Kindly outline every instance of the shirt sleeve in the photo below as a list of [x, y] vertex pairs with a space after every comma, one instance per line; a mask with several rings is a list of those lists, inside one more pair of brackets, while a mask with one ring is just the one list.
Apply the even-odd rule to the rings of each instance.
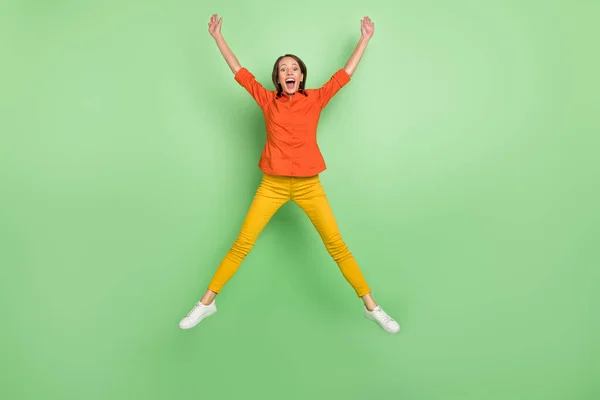
[[350, 77], [346, 71], [342, 68], [335, 73], [318, 91], [321, 107], [324, 108], [335, 94], [343, 87], [350, 82]]
[[249, 92], [261, 108], [264, 108], [269, 101], [271, 97], [272, 93], [262, 86], [255, 78], [246, 68], [242, 67], [238, 71], [235, 75], [235, 80]]

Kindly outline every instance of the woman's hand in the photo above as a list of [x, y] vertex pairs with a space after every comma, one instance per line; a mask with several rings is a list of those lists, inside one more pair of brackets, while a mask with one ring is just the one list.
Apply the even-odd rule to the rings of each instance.
[[373, 36], [374, 32], [374, 24], [370, 19], [370, 18], [366, 16], [365, 18], [361, 20], [361, 27], [362, 37], [368, 40]]
[[223, 18], [219, 18], [217, 14], [213, 14], [210, 19], [210, 20], [208, 24], [208, 30], [210, 34], [213, 38], [216, 38], [221, 35], [221, 27]]

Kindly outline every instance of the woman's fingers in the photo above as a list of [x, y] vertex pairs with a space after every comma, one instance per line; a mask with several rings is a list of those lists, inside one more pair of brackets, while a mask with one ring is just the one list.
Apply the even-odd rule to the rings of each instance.
[[217, 32], [220, 32], [222, 22], [223, 18], [219, 18], [217, 14], [213, 14], [210, 18], [208, 25], [208, 29], [212, 36], [213, 35]]
[[217, 14], [213, 14], [210, 19], [209, 24], [209, 26], [214, 25], [220, 25], [222, 22], [223, 18], [221, 18], [219, 19]]
[[213, 26], [218, 23], [217, 14], [213, 14], [210, 18], [208, 25], [211, 26]]
[[364, 35], [370, 38], [374, 31], [374, 24], [368, 16], [365, 16], [361, 21], [361, 30], [363, 34]]

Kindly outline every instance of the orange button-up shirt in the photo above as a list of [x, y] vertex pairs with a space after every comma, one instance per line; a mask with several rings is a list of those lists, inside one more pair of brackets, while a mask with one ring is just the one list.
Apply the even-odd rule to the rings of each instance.
[[259, 163], [259, 168], [267, 174], [285, 176], [314, 176], [325, 170], [326, 166], [316, 140], [318, 122], [322, 110], [336, 93], [350, 81], [350, 77], [344, 69], [338, 70], [320, 89], [308, 89], [296, 92], [292, 97], [283, 92], [278, 96], [276, 90], [270, 91], [264, 88], [247, 69], [241, 68], [235, 75], [235, 80], [251, 94], [263, 111], [266, 125], [266, 142]]

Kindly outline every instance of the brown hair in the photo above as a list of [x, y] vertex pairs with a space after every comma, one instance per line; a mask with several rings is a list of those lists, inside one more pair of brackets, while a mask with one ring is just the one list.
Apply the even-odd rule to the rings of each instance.
[[302, 60], [298, 57], [292, 54], [286, 54], [279, 57], [276, 61], [273, 68], [272, 76], [272, 80], [277, 90], [277, 94], [278, 98], [281, 95], [282, 91], [281, 85], [278, 82], [278, 76], [279, 70], [278, 66], [280, 61], [285, 57], [290, 57], [294, 59], [299, 64], [301, 71], [303, 75], [303, 79], [300, 83], [299, 88], [299, 92], [302, 93], [304, 92], [305, 85], [307, 74], [307, 70], [306, 66]]

